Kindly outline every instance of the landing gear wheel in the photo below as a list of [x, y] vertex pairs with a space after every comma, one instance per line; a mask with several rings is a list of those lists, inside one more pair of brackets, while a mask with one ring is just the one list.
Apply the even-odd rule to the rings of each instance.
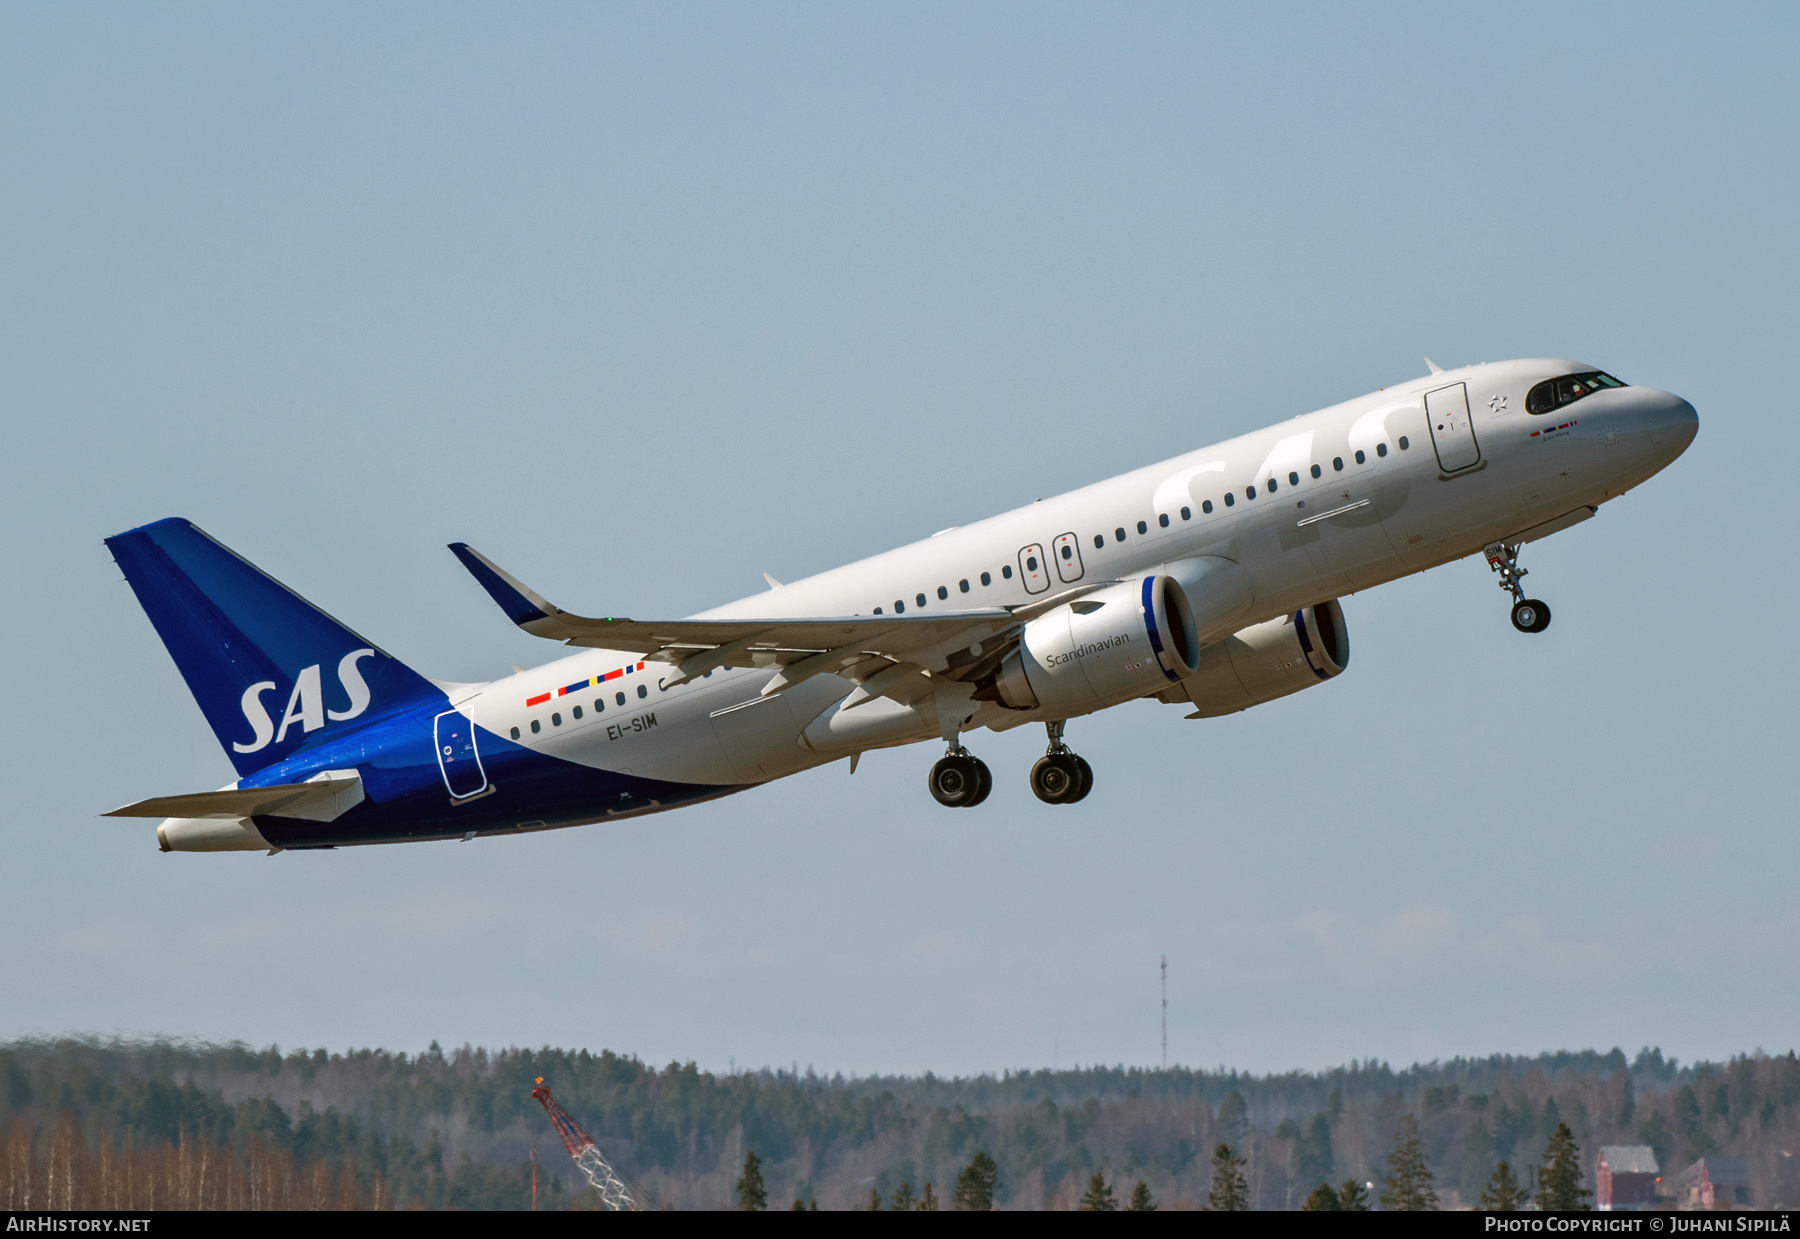
[[1066, 804], [1080, 797], [1082, 784], [1076, 760], [1072, 754], [1058, 753], [1045, 756], [1035, 763], [1030, 774], [1031, 790], [1040, 800], [1049, 804]]
[[977, 785], [974, 797], [965, 807], [974, 807], [983, 803], [990, 793], [993, 786], [993, 778], [989, 768], [981, 759], [972, 757], [968, 758], [975, 767], [977, 779]]
[[1528, 599], [1516, 602], [1511, 611], [1511, 622], [1518, 631], [1525, 633], [1536, 633], [1544, 631], [1549, 625], [1551, 620], [1551, 612], [1547, 605], [1538, 600]]
[[1549, 607], [1539, 600], [1525, 598], [1520, 580], [1529, 572], [1518, 565], [1518, 556], [1522, 545], [1493, 542], [1483, 549], [1490, 569], [1499, 574], [1498, 584], [1515, 598], [1511, 612], [1511, 622], [1518, 631], [1525, 633], [1543, 632], [1550, 624], [1551, 615]]
[[932, 768], [929, 778], [929, 785], [932, 796], [945, 807], [967, 807], [977, 802], [981, 789], [981, 777], [976, 760], [965, 754], [951, 754], [939, 760]]
[[1085, 798], [1092, 789], [1093, 781], [1093, 773], [1090, 765], [1081, 756], [1070, 753], [1070, 757], [1076, 768], [1078, 779], [1078, 787], [1074, 794], [1065, 803], [1076, 803]]

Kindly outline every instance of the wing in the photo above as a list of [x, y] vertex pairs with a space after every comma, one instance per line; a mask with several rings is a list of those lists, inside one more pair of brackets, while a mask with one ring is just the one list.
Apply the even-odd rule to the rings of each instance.
[[561, 610], [463, 542], [448, 547], [514, 622], [528, 633], [574, 645], [636, 652], [677, 667], [666, 682], [671, 688], [719, 667], [767, 667], [778, 672], [763, 692], [775, 692], [823, 672], [841, 673], [877, 696], [876, 677], [891, 685], [902, 667], [962, 680], [985, 672], [1011, 644], [1024, 621], [1111, 582], [1098, 582], [1019, 608], [986, 608], [919, 615], [749, 618], [640, 621], [619, 617], [589, 618]]

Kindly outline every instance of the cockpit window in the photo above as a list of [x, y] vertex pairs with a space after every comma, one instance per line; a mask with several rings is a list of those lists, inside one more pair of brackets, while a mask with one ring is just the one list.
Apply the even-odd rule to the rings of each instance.
[[1539, 383], [1530, 390], [1527, 397], [1527, 412], [1534, 414], [1546, 413], [1573, 402], [1596, 391], [1627, 386], [1623, 382], [1603, 372], [1589, 372], [1564, 376]]

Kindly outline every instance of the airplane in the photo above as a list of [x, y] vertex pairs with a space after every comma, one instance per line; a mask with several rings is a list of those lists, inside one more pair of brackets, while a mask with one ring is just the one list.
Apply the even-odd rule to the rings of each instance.
[[286, 851], [423, 840], [470, 840], [636, 817], [726, 796], [868, 751], [940, 740], [946, 752], [929, 770], [929, 794], [948, 808], [981, 805], [994, 778], [963, 737], [1041, 723], [1049, 743], [1029, 773], [1030, 790], [1046, 805], [1075, 804], [1090, 793], [1094, 772], [1064, 741], [1068, 721], [1145, 697], [1184, 709], [1187, 719], [1224, 716], [1333, 680], [1349, 666], [1350, 642], [1340, 597], [1481, 552], [1509, 598], [1517, 631], [1543, 633], [1552, 613], [1522, 587], [1521, 547], [1573, 526], [1672, 463], [1695, 438], [1698, 414], [1687, 400], [1574, 361], [1520, 360], [1445, 370], [1426, 359], [1429, 375], [922, 540], [683, 619], [643, 621], [565, 612], [463, 542], [449, 548], [516, 626], [577, 652], [487, 684], [431, 680], [313, 606], [185, 520], [166, 518], [105, 540], [239, 776], [221, 790], [148, 798], [107, 815], [157, 819], [161, 851]]

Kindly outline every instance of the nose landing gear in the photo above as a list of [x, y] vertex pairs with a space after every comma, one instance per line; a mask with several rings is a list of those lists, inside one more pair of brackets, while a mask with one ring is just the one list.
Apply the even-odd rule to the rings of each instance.
[[1499, 574], [1499, 586], [1513, 595], [1514, 603], [1511, 609], [1511, 622], [1518, 631], [1525, 633], [1543, 632], [1551, 622], [1551, 609], [1540, 600], [1526, 599], [1519, 580], [1529, 572], [1518, 565], [1520, 545], [1495, 542], [1483, 548], [1490, 569]]
[[929, 787], [933, 798], [946, 807], [973, 807], [983, 802], [991, 791], [993, 782], [991, 773], [987, 765], [958, 744], [933, 766], [929, 778]]
[[1068, 804], [1081, 801], [1091, 789], [1094, 777], [1091, 768], [1083, 758], [1069, 750], [1062, 738], [1065, 725], [1063, 721], [1046, 723], [1049, 740], [1048, 754], [1035, 763], [1030, 774], [1031, 790], [1040, 800], [1049, 804]]

